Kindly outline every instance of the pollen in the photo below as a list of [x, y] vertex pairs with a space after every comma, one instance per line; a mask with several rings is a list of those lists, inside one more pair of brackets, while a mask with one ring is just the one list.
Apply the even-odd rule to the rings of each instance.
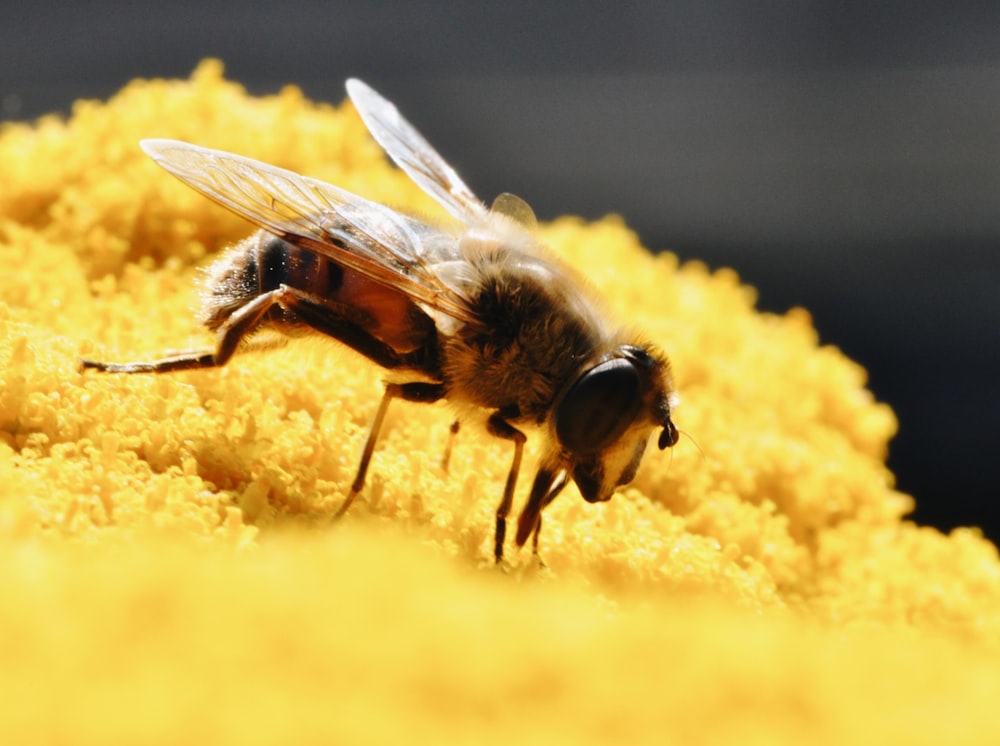
[[[238, 355], [223, 368], [158, 375], [113, 375], [79, 370], [79, 359], [146, 360], [168, 350], [211, 349], [214, 339], [198, 320], [200, 277], [219, 254], [255, 229], [160, 170], [137, 146], [140, 138], [171, 138], [250, 156], [423, 216], [448, 217], [384, 157], [350, 106], [312, 103], [295, 86], [258, 98], [224, 77], [221, 63], [207, 60], [186, 80], [134, 80], [108, 102], [79, 101], [70, 115], [0, 127], [0, 597], [0, 720], [4, 742], [306, 743], [539, 742], [998, 743], [996, 694], [1000, 689], [1000, 557], [975, 527], [944, 534], [905, 519], [916, 499], [897, 491], [884, 459], [898, 423], [889, 407], [872, 398], [862, 366], [820, 341], [807, 311], [762, 314], [735, 272], [648, 251], [618, 216], [590, 222], [568, 216], [538, 227], [542, 242], [585, 276], [607, 300], [609, 313], [668, 355], [681, 402], [672, 416], [683, 435], [671, 451], [649, 450], [634, 482], [605, 504], [587, 505], [571, 485], [545, 510], [538, 559], [508, 542], [504, 567], [492, 563], [493, 520], [512, 457], [511, 446], [464, 417], [445, 470], [441, 467], [455, 413], [444, 404], [393, 402], [372, 462], [366, 487], [341, 522], [329, 520], [348, 493], [367, 430], [382, 394], [382, 371], [333, 341], [306, 338], [272, 350]], [[537, 454], [530, 432], [514, 511], [525, 497]]]

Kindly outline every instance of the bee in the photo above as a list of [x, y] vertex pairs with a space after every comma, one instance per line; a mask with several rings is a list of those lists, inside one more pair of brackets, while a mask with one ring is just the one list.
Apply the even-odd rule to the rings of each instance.
[[528, 430], [539, 433], [542, 446], [534, 480], [518, 521], [515, 539], [519, 549], [531, 538], [537, 556], [542, 511], [572, 479], [588, 503], [608, 501], [617, 487], [632, 482], [651, 436], [659, 428], [659, 449], [675, 446], [679, 433], [671, 418], [677, 398], [668, 359], [662, 352], [608, 322], [583, 281], [538, 243], [532, 209], [514, 194], [500, 194], [488, 209], [395, 106], [358, 79], [346, 83], [349, 96], [372, 136], [404, 172], [458, 222], [437, 226], [322, 182], [241, 156], [173, 140], [147, 139], [139, 144], [164, 170], [261, 229], [232, 248], [209, 269], [202, 321], [217, 336], [214, 350], [174, 354], [154, 361], [116, 363], [82, 360], [83, 367], [113, 373], [156, 373], [223, 366], [240, 347], [253, 347], [256, 332], [273, 331], [289, 336], [310, 332], [338, 340], [386, 371], [385, 389], [366, 440], [349, 494], [334, 515], [341, 517], [360, 493], [388, 406], [395, 399], [426, 403], [447, 400], [457, 412], [452, 438], [460, 422], [477, 418], [491, 435], [511, 443], [513, 455], [495, 520], [494, 557], [500, 563]]

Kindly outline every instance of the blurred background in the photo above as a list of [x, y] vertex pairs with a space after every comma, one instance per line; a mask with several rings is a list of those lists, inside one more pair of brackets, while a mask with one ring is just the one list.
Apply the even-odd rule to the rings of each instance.
[[1000, 540], [1000, 406], [997, 401], [1000, 343], [1000, 3], [952, 3], [695, 0], [684, 2], [407, 2], [400, 0], [353, 2], [100, 2], [75, 4], [38, 0], [5, 9], [0, 32], [0, 118], [22, 120], [69, 109], [75, 98], [106, 98], [135, 76], [187, 77], [200, 58], [221, 57], [229, 77], [262, 94], [295, 82], [314, 100], [340, 101], [346, 76], [360, 76], [393, 99], [483, 197], [507, 190], [526, 197], [543, 220], [570, 212], [592, 218], [619, 212], [650, 247], [734, 269], [759, 291], [760, 308], [781, 312], [797, 304], [810, 309], [822, 338], [867, 367], [875, 396], [893, 406], [901, 423], [888, 460], [901, 490], [917, 496], [916, 520], [944, 528], [979, 524], [994, 541]]

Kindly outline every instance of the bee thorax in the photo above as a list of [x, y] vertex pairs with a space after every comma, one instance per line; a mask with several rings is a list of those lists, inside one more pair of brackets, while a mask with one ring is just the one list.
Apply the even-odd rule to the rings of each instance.
[[484, 262], [481, 266], [473, 306], [482, 322], [480, 326], [464, 328], [444, 343], [445, 373], [452, 396], [486, 408], [516, 410], [524, 420], [542, 421], [550, 414], [553, 403], [565, 386], [576, 378], [583, 366], [600, 357], [608, 343], [604, 330], [576, 312], [567, 297], [573, 289], [564, 287], [557, 270], [545, 268], [549, 275], [543, 275], [536, 266], [510, 261], [509, 256], [504, 261]]

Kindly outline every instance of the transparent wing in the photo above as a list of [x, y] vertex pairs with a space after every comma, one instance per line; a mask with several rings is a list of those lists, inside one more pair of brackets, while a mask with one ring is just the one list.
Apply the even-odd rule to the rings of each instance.
[[417, 185], [440, 204], [454, 217], [463, 222], [470, 222], [485, 215], [488, 210], [448, 164], [415, 128], [401, 115], [396, 107], [359, 79], [349, 79], [346, 84], [349, 96], [373, 137], [399, 167], [404, 170]]
[[373, 280], [406, 293], [417, 302], [465, 322], [476, 321], [465, 297], [436, 273], [433, 265], [459, 258], [441, 252], [442, 240], [427, 241], [434, 230], [389, 208], [323, 182], [241, 156], [172, 140], [148, 139], [141, 142], [141, 148], [163, 168], [204, 195], [260, 227], [294, 244], [301, 245]]

